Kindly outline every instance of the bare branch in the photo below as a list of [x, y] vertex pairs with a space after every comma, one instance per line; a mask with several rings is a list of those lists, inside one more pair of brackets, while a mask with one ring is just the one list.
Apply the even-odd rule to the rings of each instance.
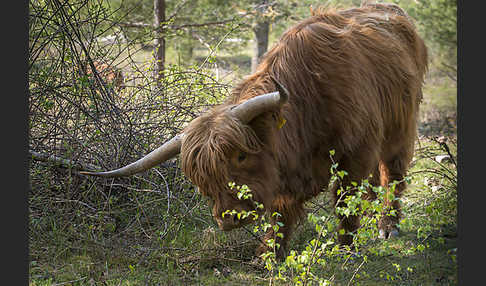
[[48, 162], [59, 166], [64, 168], [81, 169], [88, 170], [86, 169], [94, 170], [98, 170], [102, 167], [91, 164], [88, 163], [84, 164], [67, 159], [62, 158], [52, 155], [43, 154], [30, 150], [29, 151], [29, 155], [30, 154], [32, 159], [37, 161]]
[[231, 19], [224, 20], [220, 21], [216, 21], [203, 23], [195, 23], [179, 25], [168, 25], [167, 28], [174, 30], [178, 30], [186, 28], [195, 27], [202, 27], [216, 25], [221, 25], [229, 23], [235, 21], [235, 19], [233, 18]]
[[[203, 23], [193, 23], [178, 25], [162, 25], [163, 30], [164, 29], [179, 30], [187, 28], [202, 27], [213, 26], [222, 25], [236, 21], [236, 18], [230, 18], [232, 19], [228, 19], [219, 21], [214, 21]], [[141, 22], [121, 22], [117, 24], [122, 27], [133, 28], [151, 28], [155, 30], [157, 28], [154, 28], [152, 24], [145, 23]]]
[[153, 25], [151, 24], [140, 22], [119, 22], [118, 25], [122, 27], [135, 28], [153, 28]]

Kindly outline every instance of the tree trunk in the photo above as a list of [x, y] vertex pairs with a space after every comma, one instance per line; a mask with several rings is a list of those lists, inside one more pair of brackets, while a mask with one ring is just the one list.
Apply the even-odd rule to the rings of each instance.
[[256, 8], [259, 14], [253, 27], [253, 31], [255, 36], [254, 41], [254, 51], [252, 57], [251, 65], [251, 69], [252, 73], [255, 72], [258, 65], [262, 57], [266, 52], [268, 48], [268, 43], [269, 31], [270, 23], [267, 17], [264, 16], [265, 12], [268, 8], [269, 2], [268, 0], [256, 0], [254, 3], [258, 5]]
[[162, 27], [165, 21], [165, 11], [166, 9], [165, 0], [154, 0], [154, 26], [155, 30], [154, 49], [155, 64], [154, 73], [154, 80], [156, 81], [156, 85], [159, 89], [161, 86], [163, 77], [164, 77], [163, 73], [165, 65], [165, 40]]
[[255, 36], [254, 52], [252, 57], [251, 68], [252, 73], [256, 71], [256, 68], [260, 61], [262, 57], [266, 52], [268, 48], [269, 25], [269, 22], [268, 21], [257, 23], [253, 29]]

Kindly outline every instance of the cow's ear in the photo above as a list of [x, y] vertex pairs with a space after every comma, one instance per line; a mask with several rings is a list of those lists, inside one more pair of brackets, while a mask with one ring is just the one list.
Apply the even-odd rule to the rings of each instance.
[[287, 89], [280, 82], [274, 75], [269, 75], [276, 91], [278, 91], [282, 100], [280, 105], [275, 107], [274, 110], [265, 112], [257, 116], [250, 121], [249, 124], [262, 142], [262, 143], [266, 145], [271, 144], [276, 140], [272, 140], [272, 138], [276, 138], [278, 130], [282, 129], [287, 121], [283, 116], [282, 111], [283, 105], [287, 102], [289, 97], [289, 93]]
[[278, 112], [273, 112], [271, 118], [273, 122], [271, 123], [270, 124], [276, 127], [279, 129], [283, 128], [283, 127], [287, 121], [283, 115], [280, 111], [276, 111]]
[[286, 121], [286, 120], [281, 113], [277, 118], [277, 128], [280, 129], [285, 125]]
[[263, 144], [266, 145], [272, 144], [276, 140], [271, 140], [275, 138], [281, 127], [282, 129], [286, 121], [281, 115], [279, 111], [273, 112], [266, 112], [258, 116], [252, 120], [249, 124]]
[[[278, 91], [281, 97], [284, 98], [287, 103], [289, 97], [289, 93], [287, 89], [274, 75], [270, 75], [270, 77], [275, 87], [276, 91]], [[277, 128], [280, 129], [283, 127], [286, 122], [286, 120], [283, 116], [281, 112], [281, 107], [283, 106], [280, 106], [280, 110], [274, 113], [274, 120], [275, 118]]]

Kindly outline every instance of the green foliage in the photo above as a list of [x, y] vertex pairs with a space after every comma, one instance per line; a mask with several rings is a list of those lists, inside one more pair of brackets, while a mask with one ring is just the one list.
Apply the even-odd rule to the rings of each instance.
[[429, 48], [429, 52], [431, 55], [431, 61], [433, 65], [438, 65], [439, 69], [448, 76], [456, 80], [457, 66], [457, 5], [455, 0], [420, 0], [410, 6], [409, 13], [418, 22], [418, 26], [420, 33], [424, 38]]
[[417, 19], [419, 21], [426, 38], [438, 44], [440, 48], [444, 50], [454, 48], [457, 46], [457, 5], [455, 0], [419, 0], [416, 5], [412, 7], [411, 12]]
[[[457, 196], [456, 141], [452, 138], [447, 139], [443, 138], [433, 138], [421, 141], [422, 146], [417, 149], [417, 154], [414, 162], [413, 183], [411, 187], [415, 189], [431, 199], [426, 201], [419, 205], [413, 207], [409, 211], [416, 215], [409, 216], [410, 223], [417, 228], [417, 236], [422, 238], [430, 236], [433, 232], [442, 231], [451, 226], [455, 225], [457, 217]], [[448, 156], [447, 160], [439, 162], [436, 156]]]
[[[255, 221], [259, 218], [258, 210], [263, 209], [263, 205], [255, 201], [253, 201], [251, 191], [246, 185], [238, 186], [233, 182], [229, 182], [228, 185], [231, 190], [236, 189], [237, 193], [236, 193], [238, 200], [252, 200], [254, 204], [256, 209], [248, 211], [243, 210], [238, 212], [235, 210], [225, 210], [222, 214], [223, 219], [227, 215], [236, 215], [239, 220], [243, 220], [250, 217]], [[255, 229], [256, 232], [259, 229]]]

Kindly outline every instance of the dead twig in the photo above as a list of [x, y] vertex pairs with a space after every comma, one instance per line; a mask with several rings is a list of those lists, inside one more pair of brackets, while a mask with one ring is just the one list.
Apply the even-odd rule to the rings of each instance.
[[85, 170], [98, 170], [102, 168], [99, 166], [87, 163], [82, 164], [82, 163], [71, 160], [58, 157], [53, 155], [43, 154], [30, 150], [29, 151], [30, 156], [31, 154], [31, 159], [44, 162], [48, 162], [57, 165], [58, 167], [67, 168], [78, 170], [82, 169]]

